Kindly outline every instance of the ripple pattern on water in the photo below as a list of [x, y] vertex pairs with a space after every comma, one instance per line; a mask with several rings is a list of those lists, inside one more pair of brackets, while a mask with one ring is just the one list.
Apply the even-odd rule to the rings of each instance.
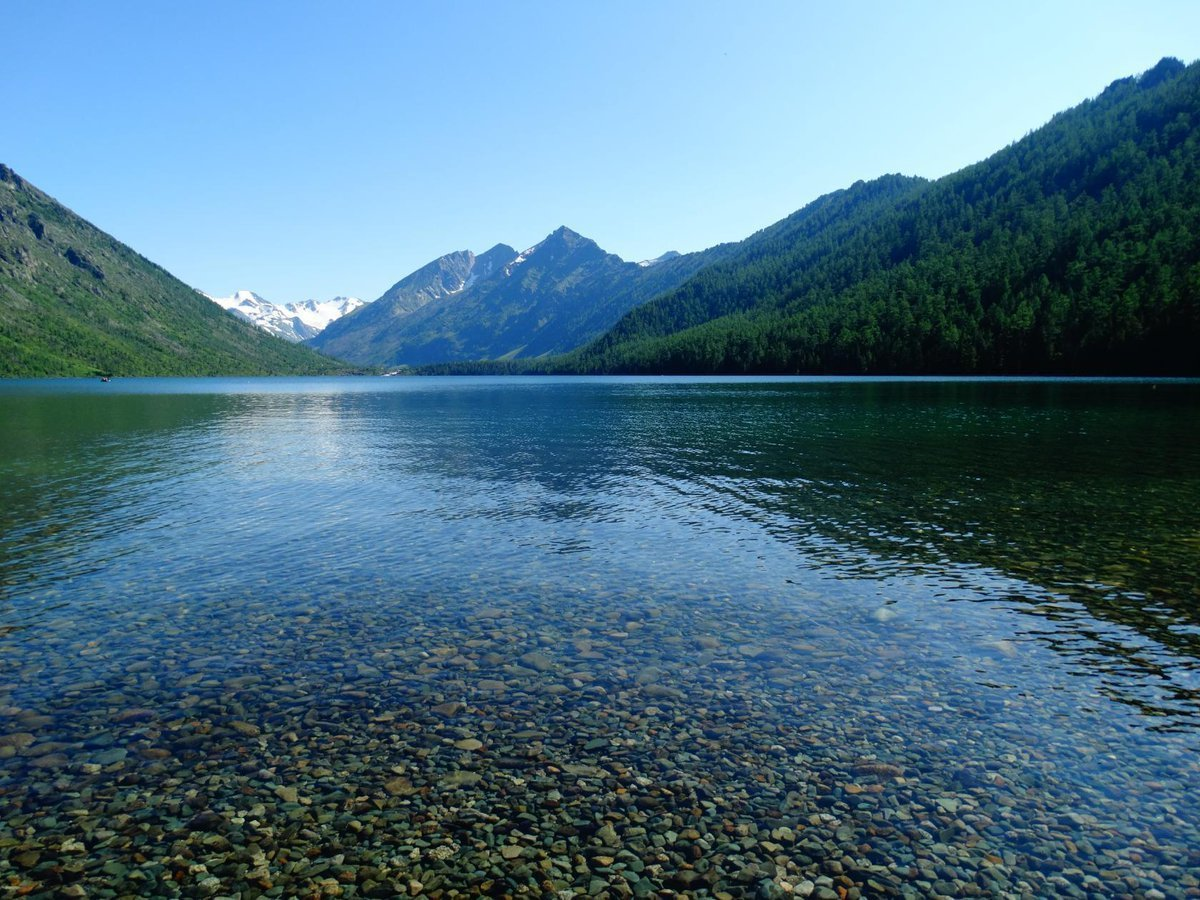
[[82, 896], [98, 889], [143, 895], [476, 894], [755, 895], [857, 891], [860, 895], [1185, 896], [1200, 890], [1199, 616], [1194, 512], [1200, 491], [1195, 385], [623, 379], [154, 382], [100, 394], [93, 385], [0, 387], [0, 799], [0, 876], [17, 894]]

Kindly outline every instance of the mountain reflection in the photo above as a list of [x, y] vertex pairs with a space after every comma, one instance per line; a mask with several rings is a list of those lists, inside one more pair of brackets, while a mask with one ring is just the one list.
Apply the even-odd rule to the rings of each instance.
[[[1057, 626], [1042, 638], [1083, 666], [1128, 680], [1132, 675], [1161, 685], [1170, 713], [1197, 714], [1200, 698], [1192, 684], [1200, 653], [1200, 572], [1193, 512], [1200, 500], [1200, 456], [1194, 384], [993, 382], [648, 383], [480, 385], [475, 390], [361, 396], [347, 414], [372, 418], [371, 438], [392, 478], [437, 477], [451, 497], [474, 499], [447, 514], [552, 523], [686, 516], [698, 508], [722, 518], [730, 529], [763, 529], [795, 548], [801, 565], [867, 579], [937, 571], [952, 579], [953, 565], [995, 570], [1028, 586], [1022, 592], [964, 584], [953, 599], [1003, 603]], [[1121, 636], [1097, 636], [1088, 628], [1096, 619], [1122, 626]], [[590, 544], [568, 535], [556, 543], [577, 551]], [[697, 553], [698, 547], [673, 547], [663, 552]], [[1132, 702], [1147, 707], [1146, 700], [1127, 690]]]
[[159, 583], [193, 599], [244, 586], [249, 573], [274, 589], [332, 593], [397, 582], [445, 585], [476, 577], [482, 591], [521, 582], [570, 583], [573, 567], [601, 560], [632, 583], [666, 564], [720, 569], [722, 551], [761, 555], [767, 540], [788, 552], [765, 563], [764, 590], [779, 592], [791, 577], [917, 585], [934, 600], [983, 601], [1019, 611], [1033, 637], [1100, 678], [1107, 693], [1177, 727], [1200, 725], [1200, 544], [1194, 511], [1200, 506], [1200, 388], [1193, 384], [849, 381], [476, 380], [350, 381], [333, 388], [223, 392], [0, 395], [7, 436], [0, 459], [0, 570], [9, 600], [2, 623], [19, 628], [42, 610], [119, 595], [125, 603]]

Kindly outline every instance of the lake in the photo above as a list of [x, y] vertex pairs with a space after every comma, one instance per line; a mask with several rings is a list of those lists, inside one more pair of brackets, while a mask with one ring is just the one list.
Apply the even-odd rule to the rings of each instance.
[[1199, 896], [1200, 880], [1200, 384], [1187, 382], [875, 379], [345, 379], [0, 381], [0, 876], [7, 892], [37, 896], [663, 896]]

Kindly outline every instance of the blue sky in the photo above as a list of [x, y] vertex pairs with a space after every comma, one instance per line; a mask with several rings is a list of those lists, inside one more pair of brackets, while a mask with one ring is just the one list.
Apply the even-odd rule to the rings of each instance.
[[278, 303], [346, 293], [373, 300], [402, 276], [443, 253], [509, 243], [522, 250], [564, 223], [631, 261], [742, 238], [830, 191], [889, 172], [938, 177], [986, 157], [1123, 76], [1140, 73], [1168, 54], [1190, 62], [1200, 56], [1200, 2], [838, 2], [499, 2], [96, 2], [9, 0], [4, 4], [5, 50], [0, 56], [0, 161], [194, 287], [218, 295], [247, 287]]

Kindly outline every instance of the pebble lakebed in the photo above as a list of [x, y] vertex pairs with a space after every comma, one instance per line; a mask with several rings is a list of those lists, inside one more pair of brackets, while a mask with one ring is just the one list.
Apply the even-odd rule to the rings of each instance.
[[[596, 585], [563, 602], [469, 600], [328, 607], [297, 602], [247, 613], [235, 603], [177, 603], [166, 612], [126, 614], [119, 651], [103, 637], [58, 630], [37, 671], [22, 670], [41, 704], [12, 702], [31, 688], [8, 682], [0, 709], [0, 868], [7, 893], [32, 896], [664, 896], [1200, 896], [1200, 838], [1196, 822], [1200, 771], [1191, 734], [1165, 735], [1145, 760], [1105, 758], [1127, 739], [1125, 717], [1058, 707], [1077, 698], [980, 686], [979, 665], [1033, 667], [1006, 641], [978, 645], [968, 678], [922, 648], [929, 636], [883, 607], [830, 624], [797, 607], [696, 594], [665, 604], [608, 595]], [[81, 657], [99, 677], [77, 682]], [[19, 662], [8, 653], [2, 672], [11, 678]]]

